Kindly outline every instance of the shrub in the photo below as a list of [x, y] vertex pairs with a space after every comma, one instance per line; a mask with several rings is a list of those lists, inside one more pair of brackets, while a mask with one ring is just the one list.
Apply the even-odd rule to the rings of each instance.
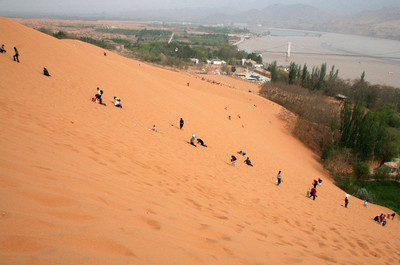
[[351, 178], [339, 177], [335, 179], [335, 182], [338, 187], [346, 191], [347, 193], [352, 194], [356, 193], [358, 191], [359, 187], [355, 184], [353, 179]]
[[391, 169], [385, 166], [381, 166], [383, 167], [380, 167], [375, 170], [374, 177], [375, 179], [380, 181], [385, 180], [389, 177], [390, 170]]
[[41, 27], [37, 29], [37, 30], [41, 32], [52, 36], [53, 34], [53, 33], [49, 28]]
[[369, 166], [367, 162], [361, 161], [362, 162], [358, 162], [353, 165], [353, 172], [357, 178], [358, 179], [368, 179], [370, 175], [370, 170]]
[[353, 194], [352, 195], [358, 198], [363, 200], [367, 200], [369, 202], [374, 202], [374, 195], [372, 193], [368, 192], [368, 190], [364, 188], [360, 188]]

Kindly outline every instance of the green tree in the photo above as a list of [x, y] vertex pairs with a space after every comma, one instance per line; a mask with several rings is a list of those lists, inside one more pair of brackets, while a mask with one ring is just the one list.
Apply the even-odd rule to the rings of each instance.
[[376, 120], [374, 113], [370, 112], [364, 116], [360, 125], [356, 140], [355, 147], [354, 146], [355, 151], [359, 153], [361, 159], [366, 161], [371, 158], [375, 149], [378, 133], [378, 129], [379, 124]]
[[289, 77], [288, 83], [290, 84], [294, 84], [296, 78], [297, 72], [297, 68], [295, 63], [293, 61], [290, 65], [289, 70], [289, 74], [288, 79]]
[[271, 74], [271, 80], [272, 82], [276, 82], [278, 79], [277, 62], [275, 61], [271, 63], [268, 68], [268, 72], [269, 70]]
[[353, 148], [358, 132], [361, 123], [364, 116], [365, 109], [359, 103], [355, 104], [351, 104], [351, 103], [346, 101], [341, 111], [340, 116], [340, 146], [345, 147]]
[[302, 87], [306, 87], [306, 83], [309, 78], [309, 73], [307, 67], [307, 66], [305, 63], [302, 71], [301, 79], [301, 83]]
[[362, 73], [360, 81], [363, 82], [365, 82], [365, 71], [362, 72], [364, 73]]

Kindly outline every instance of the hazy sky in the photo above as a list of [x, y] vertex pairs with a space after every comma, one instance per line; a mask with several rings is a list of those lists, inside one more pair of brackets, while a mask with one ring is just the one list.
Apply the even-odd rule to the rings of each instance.
[[252, 8], [264, 8], [271, 4], [278, 3], [283, 3], [287, 4], [300, 3], [309, 4], [321, 8], [345, 12], [351, 11], [374, 9], [386, 6], [395, 6], [400, 7], [400, 0], [307, 0], [287, 0], [283, 1], [271, 0], [0, 0], [0, 15], [9, 12], [17, 13], [22, 12], [39, 12], [63, 14], [80, 13], [89, 13], [110, 12], [127, 11], [145, 9], [168, 9], [194, 7], [211, 7], [215, 8], [225, 6], [229, 6], [239, 10], [246, 10]]

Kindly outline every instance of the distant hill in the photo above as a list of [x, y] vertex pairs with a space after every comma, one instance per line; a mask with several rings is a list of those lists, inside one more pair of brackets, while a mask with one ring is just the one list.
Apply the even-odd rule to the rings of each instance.
[[375, 11], [364, 12], [354, 17], [341, 17], [335, 16], [325, 11], [309, 5], [299, 4], [288, 5], [282, 4], [275, 4], [259, 10], [255, 9], [250, 10], [233, 15], [226, 15], [214, 14], [208, 15], [203, 19], [198, 20], [204, 23], [220, 23], [229, 24], [237, 22], [245, 23], [249, 25], [254, 25], [261, 24], [268, 27], [288, 28], [321, 31], [328, 31], [332, 32], [353, 34], [394, 39], [400, 39], [400, 8], [386, 8], [381, 10]]
[[331, 24], [327, 25], [327, 30], [336, 32], [362, 35], [400, 40], [400, 8], [393, 9], [386, 9], [378, 11], [370, 12], [365, 12], [361, 14], [354, 18], [337, 18], [333, 19]]

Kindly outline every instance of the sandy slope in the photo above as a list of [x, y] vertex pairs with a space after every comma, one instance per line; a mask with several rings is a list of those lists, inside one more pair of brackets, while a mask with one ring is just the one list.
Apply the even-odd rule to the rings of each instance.
[[[103, 49], [73, 40], [58, 40], [0, 17], [0, 41], [6, 43], [7, 55], [0, 54], [1, 71], [0, 132], [1, 145], [0, 160], [0, 264], [289, 264], [315, 262], [319, 264], [397, 264], [400, 260], [400, 222], [396, 219], [383, 228], [370, 219], [376, 215], [389, 210], [371, 204], [365, 209], [360, 200], [351, 197], [348, 210], [343, 207], [344, 192], [333, 185], [314, 154], [286, 131], [284, 122], [278, 118], [281, 107], [251, 93], [209, 83], [177, 72], [160, 69], [110, 53], [104, 58]], [[243, 164], [244, 157], [240, 157], [236, 168], [229, 165], [230, 156], [241, 149], [246, 150], [255, 166], [251, 168]], [[319, 196], [315, 202], [304, 195], [312, 180], [319, 177], [325, 180], [318, 192]], [[104, 90], [105, 107], [89, 101], [98, 85]], [[209, 148], [195, 147], [188, 144], [191, 132], [203, 139]], [[110, 102], [113, 96], [122, 97], [123, 110], [113, 107]], [[12, 46], [18, 46], [21, 63], [12, 62]], [[279, 188], [275, 184], [277, 170], [282, 170], [284, 183]], [[47, 66], [53, 77], [49, 78], [42, 75], [42, 66]], [[177, 128], [180, 116], [186, 121], [183, 130]], [[154, 124], [158, 126], [160, 134], [147, 130]]]

